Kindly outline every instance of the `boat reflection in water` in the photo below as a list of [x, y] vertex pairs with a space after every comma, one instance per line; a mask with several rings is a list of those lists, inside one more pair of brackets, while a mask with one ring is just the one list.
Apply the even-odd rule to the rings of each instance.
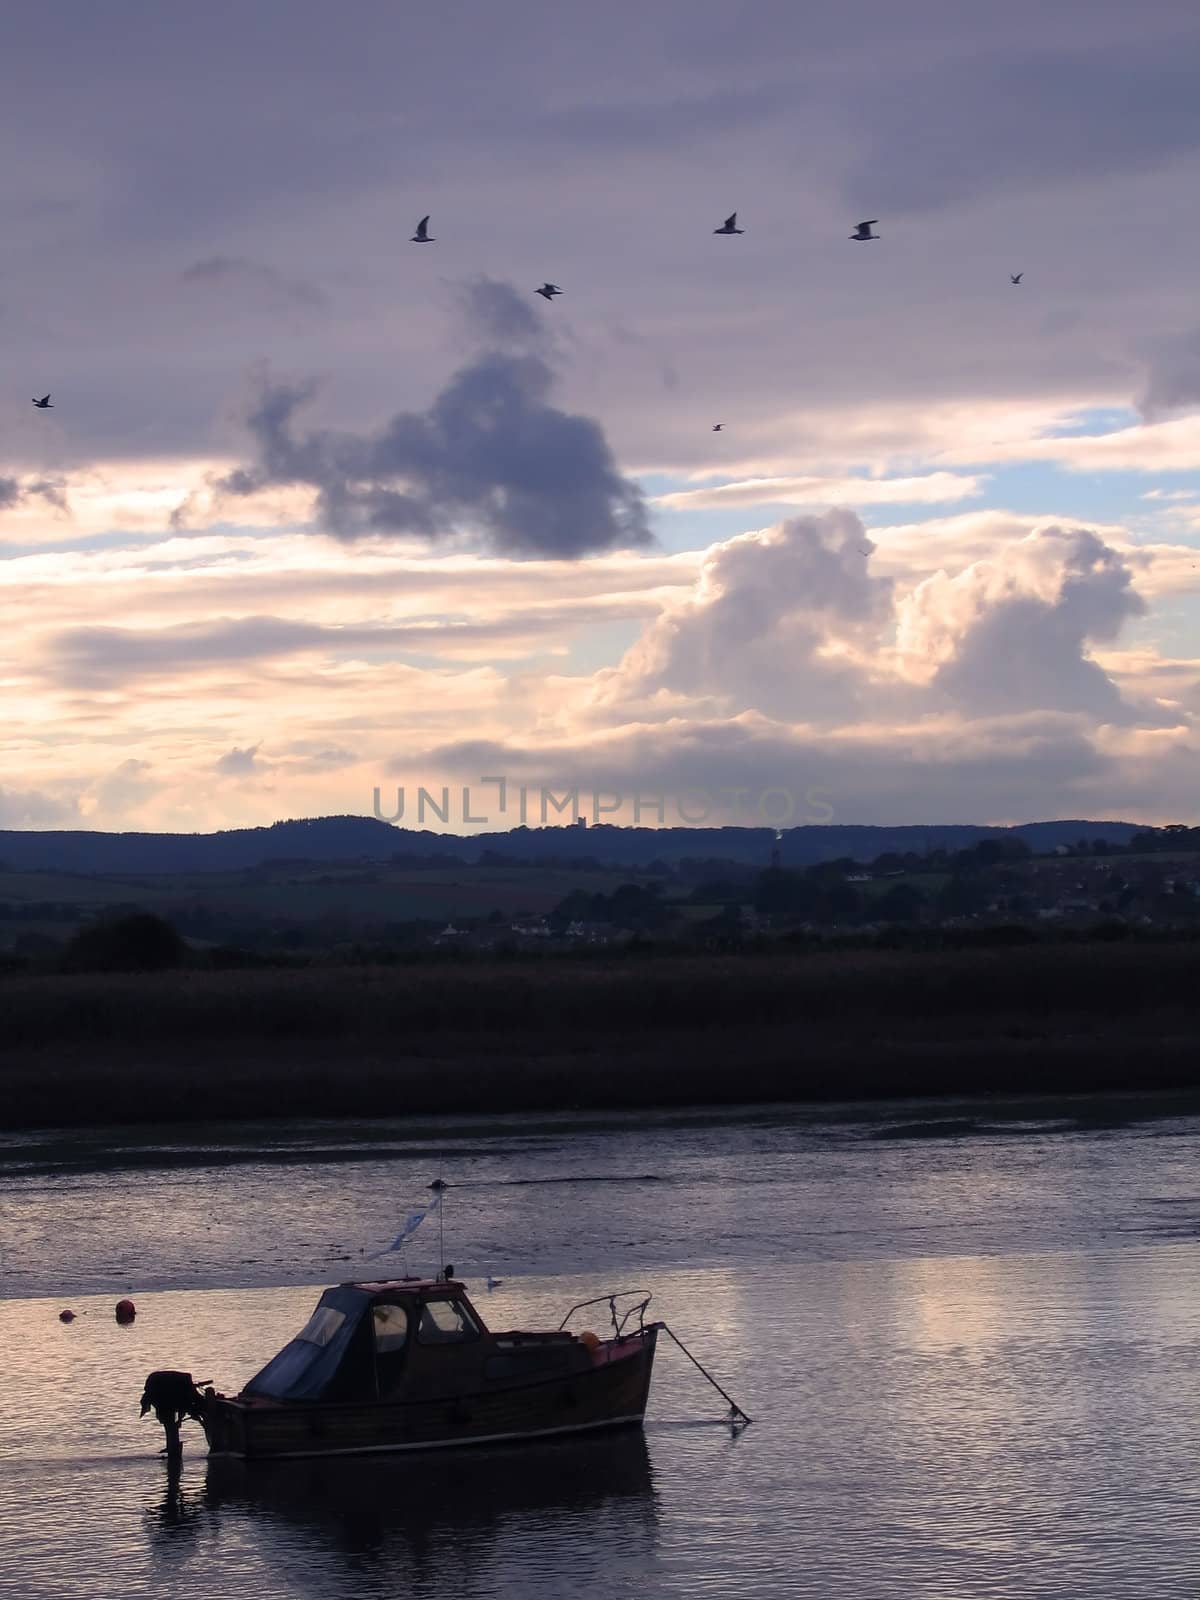
[[[544, 1441], [537, 1449], [522, 1444], [480, 1445], [468, 1451], [247, 1462], [233, 1457], [209, 1457], [205, 1489], [205, 1511], [227, 1537], [236, 1523], [238, 1541], [256, 1544], [258, 1562], [306, 1576], [297, 1593], [318, 1592], [320, 1576], [351, 1562], [371, 1568], [382, 1593], [409, 1593], [435, 1580], [461, 1584], [464, 1571], [490, 1570], [520, 1590], [525, 1568], [563, 1559], [580, 1583], [627, 1560], [639, 1571], [652, 1558], [657, 1522], [656, 1496], [646, 1440], [639, 1428]], [[525, 1580], [530, 1593], [539, 1588], [531, 1569]]]

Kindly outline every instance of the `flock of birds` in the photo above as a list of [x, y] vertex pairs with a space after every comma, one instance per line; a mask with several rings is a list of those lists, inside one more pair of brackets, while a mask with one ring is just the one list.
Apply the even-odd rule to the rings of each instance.
[[[868, 219], [857, 224], [853, 233], [847, 237], [856, 242], [868, 242], [878, 240], [881, 236], [871, 230], [878, 225], [879, 219]], [[410, 242], [421, 244], [436, 242], [428, 230], [432, 214], [426, 214], [418, 223]], [[714, 235], [744, 235], [745, 229], [737, 225], [737, 211], [726, 218], [722, 225], [713, 230]], [[533, 291], [548, 301], [564, 293], [560, 286], [548, 281]], [[1023, 271], [1009, 275], [1012, 286], [1019, 286], [1024, 275]], [[712, 426], [712, 432], [724, 431], [725, 423], [717, 423]]]
[[[856, 242], [866, 242], [878, 240], [881, 236], [872, 231], [880, 219], [868, 219], [857, 224], [853, 233], [847, 237]], [[436, 242], [435, 238], [428, 230], [432, 215], [428, 214], [419, 220], [410, 242], [421, 244]], [[713, 230], [714, 235], [743, 235], [746, 230], [737, 225], [737, 211], [728, 216], [721, 226]], [[533, 291], [549, 302], [564, 292], [561, 287], [551, 282], [547, 281]], [[49, 393], [40, 399], [33, 399], [32, 403], [36, 409], [52, 409], [51, 398]], [[1019, 286], [1025, 273], [1010, 274], [1010, 283], [1014, 286]], [[725, 423], [717, 423], [712, 426], [712, 432], [724, 431]]]

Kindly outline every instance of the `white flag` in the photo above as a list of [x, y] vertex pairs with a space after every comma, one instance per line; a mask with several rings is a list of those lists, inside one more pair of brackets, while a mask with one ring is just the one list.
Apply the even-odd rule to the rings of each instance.
[[399, 1249], [407, 1238], [411, 1236], [422, 1222], [440, 1206], [442, 1195], [439, 1191], [427, 1206], [414, 1212], [407, 1217], [400, 1231], [390, 1245], [370, 1259], [377, 1259], [379, 1255], [391, 1253]]

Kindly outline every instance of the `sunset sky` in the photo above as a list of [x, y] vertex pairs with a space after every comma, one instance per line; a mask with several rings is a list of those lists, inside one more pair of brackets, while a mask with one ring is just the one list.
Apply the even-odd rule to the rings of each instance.
[[[212, 0], [202, 6], [63, 0], [23, 10], [6, 31], [0, 101], [0, 828], [206, 829], [372, 809], [374, 790], [477, 786], [482, 776], [625, 797], [744, 791], [716, 820], [745, 821], [768, 788], [795, 797], [790, 822], [1000, 822], [1059, 817], [1196, 820], [1200, 784], [1200, 10], [1185, 4], [958, 0], [641, 4]], [[474, 805], [491, 827], [511, 825], [491, 788]], [[847, 238], [865, 217], [879, 218], [877, 243]], [[565, 290], [552, 304], [532, 293], [547, 278]], [[712, 233], [736, 207], [741, 237]], [[426, 212], [434, 244], [408, 242]]]

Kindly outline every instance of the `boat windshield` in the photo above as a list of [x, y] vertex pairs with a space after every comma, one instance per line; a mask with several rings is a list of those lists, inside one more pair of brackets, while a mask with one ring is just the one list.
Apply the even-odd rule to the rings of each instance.
[[320, 1347], [326, 1346], [333, 1338], [346, 1320], [345, 1313], [332, 1307], [318, 1307], [304, 1327], [295, 1337], [299, 1340]]
[[458, 1302], [446, 1300], [429, 1300], [422, 1306], [417, 1336], [420, 1344], [440, 1344], [457, 1343], [478, 1338], [480, 1334], [479, 1327], [466, 1308]]
[[403, 1350], [407, 1339], [408, 1313], [402, 1305], [390, 1303], [377, 1303], [373, 1308], [374, 1331], [376, 1352], [380, 1354], [392, 1354]]

